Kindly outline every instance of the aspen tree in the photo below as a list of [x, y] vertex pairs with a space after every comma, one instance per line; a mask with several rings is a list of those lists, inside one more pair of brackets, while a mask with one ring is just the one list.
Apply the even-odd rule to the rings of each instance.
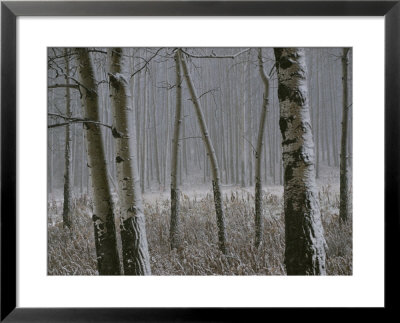
[[342, 110], [343, 108], [342, 119], [341, 148], [340, 159], [340, 212], [339, 216], [341, 221], [347, 221], [349, 217], [350, 210], [349, 209], [349, 186], [348, 153], [347, 143], [348, 141], [347, 137], [348, 129], [348, 112], [350, 107], [348, 97], [348, 57], [350, 49], [348, 48], [343, 48], [343, 52], [341, 60], [342, 62], [342, 73], [343, 95]]
[[280, 118], [279, 123], [282, 136], [282, 151], [284, 171], [284, 203], [285, 225], [285, 263], [288, 275], [326, 275], [325, 254], [325, 241], [320, 212], [315, 176], [314, 153], [314, 147], [309, 110], [306, 76], [306, 69], [304, 49], [296, 48], [274, 48], [278, 75], [278, 96], [280, 104]]
[[151, 273], [147, 239], [146, 235], [145, 218], [143, 210], [138, 174], [137, 159], [137, 149], [136, 132], [133, 111], [132, 97], [130, 91], [130, 87], [128, 79], [128, 65], [126, 49], [122, 48], [109, 48], [110, 70], [109, 76], [111, 103], [114, 119], [113, 130], [112, 132], [116, 148], [116, 158], [115, 158], [117, 174], [120, 203], [120, 215], [121, 219], [120, 223], [124, 272], [125, 275], [150, 275]]
[[171, 249], [178, 248], [179, 232], [179, 222], [180, 200], [180, 191], [178, 185], [177, 174], [180, 149], [180, 135], [182, 119], [182, 92], [181, 85], [182, 81], [181, 76], [181, 65], [178, 51], [176, 51], [174, 59], [175, 59], [176, 75], [176, 106], [173, 137], [172, 142], [171, 171], [171, 208], [170, 231], [170, 241]]
[[[72, 193], [72, 173], [72, 140], [71, 125], [67, 124], [65, 128], [65, 145], [64, 158], [65, 162], [64, 177], [64, 189], [63, 212], [63, 223], [64, 227], [71, 228], [71, 221]], [[65, 88], [66, 94], [65, 96], [66, 100], [66, 116], [71, 118], [71, 100], [70, 87], [66, 86]], [[67, 85], [70, 85], [70, 81], [69, 77], [70, 69], [69, 63], [68, 50], [64, 48], [65, 62], [65, 81]]]
[[214, 195], [214, 200], [216, 213], [218, 232], [218, 236], [219, 248], [223, 254], [227, 253], [226, 247], [225, 226], [224, 212], [223, 210], [220, 180], [220, 172], [214, 148], [210, 138], [200, 102], [198, 99], [197, 93], [190, 75], [186, 61], [180, 50], [177, 49], [182, 64], [184, 77], [188, 86], [199, 124], [205, 146], [210, 163], [212, 178], [212, 183]]
[[262, 237], [262, 190], [261, 167], [261, 160], [262, 156], [264, 135], [267, 115], [269, 95], [269, 77], [265, 74], [263, 61], [262, 58], [262, 49], [259, 47], [258, 54], [259, 70], [260, 74], [264, 87], [263, 101], [260, 119], [259, 129], [255, 154], [255, 247], [259, 247]]
[[[94, 205], [93, 214], [93, 218], [97, 259], [98, 271], [100, 275], [121, 275], [119, 258], [117, 248], [115, 224], [114, 216], [115, 208], [111, 193], [101, 129], [99, 124], [87, 122], [84, 126], [86, 134], [85, 136], [87, 143], [87, 158]], [[99, 116], [99, 106], [97, 88], [92, 62], [88, 49], [82, 48], [77, 48], [79, 67], [81, 99], [82, 103], [84, 118], [91, 121], [100, 121]]]

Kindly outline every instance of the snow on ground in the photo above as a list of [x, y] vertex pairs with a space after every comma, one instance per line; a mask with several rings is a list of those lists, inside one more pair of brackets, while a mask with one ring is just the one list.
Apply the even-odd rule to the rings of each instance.
[[[322, 165], [320, 173], [320, 178], [316, 180], [320, 194], [327, 194], [332, 197], [339, 195], [339, 169]], [[183, 182], [180, 188], [182, 194], [192, 200], [200, 200], [208, 195], [211, 196], [213, 195], [211, 183], [204, 183], [201, 175], [197, 174], [190, 179]], [[63, 192], [61, 188], [48, 195], [49, 223], [53, 224], [61, 221], [62, 214]], [[143, 195], [143, 202], [150, 204], [156, 201], [160, 201], [170, 199], [170, 186], [162, 187], [158, 183], [153, 183], [149, 189]], [[244, 187], [237, 185], [221, 184], [223, 198], [229, 197], [233, 194], [246, 198], [250, 195], [254, 195], [254, 186]], [[283, 193], [283, 186], [279, 185], [263, 185], [263, 191], [268, 195], [274, 195], [281, 199]], [[78, 191], [74, 191], [74, 197], [79, 198], [83, 195]], [[114, 200], [117, 201], [117, 195], [115, 191], [113, 193]], [[86, 194], [86, 189], [83, 193]]]

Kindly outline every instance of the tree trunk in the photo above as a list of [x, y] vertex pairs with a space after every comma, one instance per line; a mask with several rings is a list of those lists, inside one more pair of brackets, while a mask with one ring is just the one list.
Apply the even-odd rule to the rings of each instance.
[[325, 260], [325, 243], [318, 198], [315, 176], [313, 141], [309, 111], [304, 50], [297, 48], [274, 48], [278, 74], [278, 96], [280, 103], [280, 118], [279, 123], [282, 135], [282, 151], [284, 171], [284, 202], [285, 224], [285, 263], [288, 275], [326, 275]]
[[158, 147], [158, 139], [157, 118], [156, 113], [157, 107], [155, 95], [155, 91], [152, 91], [153, 105], [153, 113], [154, 133], [154, 144], [155, 160], [156, 176], [158, 185], [161, 185], [160, 164], [159, 160]]
[[84, 155], [85, 151], [84, 142], [84, 136], [82, 133], [81, 144], [81, 171], [80, 176], [81, 174], [80, 181], [80, 194], [82, 197], [83, 193], [84, 181], [85, 176], [84, 165], [85, 160]]
[[[65, 139], [65, 148], [64, 157], [65, 161], [64, 182], [64, 190], [63, 213], [63, 226], [66, 227], [71, 228], [71, 224], [72, 188], [72, 150], [72, 138], [71, 127], [68, 123], [66, 126]], [[68, 86], [65, 88], [66, 92], [66, 116], [71, 118], [71, 100], [70, 89]], [[69, 64], [68, 50], [64, 49], [65, 61], [66, 66], [65, 68], [66, 72], [65, 79], [67, 85], [70, 85], [69, 72], [70, 71]]]
[[179, 155], [180, 149], [180, 134], [182, 119], [182, 94], [181, 85], [182, 81], [181, 76], [181, 69], [179, 55], [178, 50], [175, 54], [176, 76], [176, 108], [175, 117], [173, 138], [172, 142], [171, 179], [171, 210], [170, 233], [170, 241], [171, 249], [177, 248], [179, 244], [179, 221], [180, 199], [180, 191], [178, 185], [177, 175]]
[[143, 194], [145, 192], [147, 187], [146, 183], [147, 167], [147, 132], [146, 134], [147, 128], [147, 92], [147, 71], [145, 71], [143, 89], [143, 116], [142, 132], [141, 141], [142, 149], [141, 154], [142, 152], [141, 159], [141, 173], [140, 177], [141, 185], [141, 190]]
[[315, 133], [316, 139], [316, 147], [315, 151], [316, 155], [316, 178], [319, 178], [320, 166], [321, 144], [320, 125], [320, 111], [322, 104], [322, 102], [320, 98], [320, 76], [319, 78], [320, 72], [320, 63], [319, 65], [320, 59], [319, 55], [320, 54], [316, 55], [316, 84], [318, 84], [316, 92], [317, 97], [316, 102], [315, 109], [316, 107], [316, 129]]
[[210, 139], [207, 127], [199, 100], [187, 66], [186, 60], [178, 49], [178, 54], [181, 60], [185, 79], [189, 89], [198, 119], [200, 129], [202, 133], [202, 137], [205, 144], [206, 150], [209, 157], [212, 174], [213, 178], [212, 183], [214, 195], [218, 232], [219, 248], [224, 255], [227, 251], [226, 248], [225, 225], [220, 183], [220, 173], [214, 148]]
[[348, 118], [349, 105], [348, 98], [348, 58], [349, 48], [343, 48], [342, 63], [342, 70], [343, 98], [342, 129], [341, 142], [340, 165], [340, 217], [339, 215], [341, 221], [347, 221], [349, 217], [349, 189], [348, 154], [347, 148]]
[[240, 136], [241, 170], [241, 187], [246, 187], [247, 181], [247, 175], [246, 171], [247, 167], [246, 144], [246, 109], [245, 86], [246, 81], [245, 74], [245, 64], [247, 67], [247, 64], [243, 63], [242, 68], [242, 88], [241, 86], [242, 106], [240, 120]]
[[[170, 123], [169, 96], [169, 91], [166, 91], [165, 96], [166, 96], [165, 100], [166, 108], [165, 106], [166, 116], [166, 127], [167, 135], [166, 133], [165, 152], [165, 160], [164, 175], [164, 179], [163, 192], [166, 188], [167, 184], [167, 176], [169, 168], [168, 162], [169, 158], [170, 148], [169, 144], [170, 138]], [[165, 72], [165, 81], [167, 85], [168, 83], [168, 64], [166, 61], [165, 67], [166, 65]]]
[[111, 102], [114, 119], [113, 135], [116, 148], [116, 165], [120, 203], [121, 231], [121, 236], [123, 256], [124, 275], [150, 275], [151, 273], [145, 223], [138, 175], [137, 160], [137, 149], [136, 132], [134, 120], [132, 98], [129, 83], [125, 75], [129, 75], [127, 67], [128, 66], [126, 50], [121, 48], [114, 48], [109, 50], [110, 64], [110, 75], [109, 73]]
[[[85, 126], [87, 145], [87, 157], [93, 195], [94, 209], [93, 218], [97, 259], [98, 271], [100, 275], [121, 275], [120, 265], [117, 247], [114, 217], [114, 205], [111, 193], [108, 175], [102, 136], [100, 125], [86, 122]], [[89, 120], [94, 121], [100, 121], [99, 116], [99, 109], [97, 87], [91, 59], [87, 49], [77, 48], [76, 51], [78, 55], [79, 65], [79, 72], [81, 83], [81, 97], [84, 117]]]
[[263, 102], [261, 114], [260, 118], [259, 131], [257, 140], [257, 144], [255, 154], [255, 245], [256, 249], [259, 246], [262, 239], [262, 191], [261, 168], [261, 162], [263, 147], [263, 143], [265, 130], [265, 126], [267, 114], [269, 93], [269, 80], [268, 76], [264, 73], [264, 67], [262, 59], [262, 50], [260, 47], [258, 56], [259, 64], [259, 69], [260, 73], [264, 86]]

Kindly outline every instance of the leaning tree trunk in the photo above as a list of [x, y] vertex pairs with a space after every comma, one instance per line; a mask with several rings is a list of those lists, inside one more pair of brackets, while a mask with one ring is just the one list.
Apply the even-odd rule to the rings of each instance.
[[294, 48], [275, 48], [274, 51], [276, 60], [278, 76], [278, 96], [280, 103], [280, 118], [279, 123], [282, 135], [282, 149], [284, 172], [284, 202], [285, 224], [285, 263], [288, 275], [326, 275], [325, 258], [325, 241], [321, 218], [315, 177], [314, 152], [314, 146], [310, 119], [306, 77], [306, 69], [304, 49]]
[[[263, 143], [265, 130], [265, 126], [267, 114], [269, 93], [269, 77], [265, 74], [264, 69], [262, 58], [262, 50], [263, 49], [259, 48], [258, 61], [259, 59], [259, 69], [260, 73], [264, 86], [263, 102], [261, 114], [260, 118], [259, 131], [257, 140], [257, 144], [255, 154], [255, 245], [256, 249], [259, 246], [262, 239], [262, 191], [261, 168], [261, 161], [263, 149]], [[267, 172], [267, 169], [264, 170]]]
[[138, 177], [137, 150], [136, 129], [133, 112], [132, 99], [129, 82], [126, 77], [128, 74], [128, 63], [126, 50], [122, 48], [114, 48], [109, 50], [110, 68], [109, 78], [110, 84], [110, 92], [112, 109], [114, 117], [114, 123], [112, 132], [116, 148], [116, 165], [118, 184], [120, 202], [121, 234], [124, 271], [124, 275], [151, 275], [150, 263], [150, 259], [146, 234], [145, 219], [142, 203], [140, 187], [140, 182]]
[[226, 248], [225, 225], [224, 215], [221, 195], [220, 178], [220, 173], [215, 151], [211, 141], [200, 103], [193, 83], [190, 75], [186, 61], [180, 50], [178, 49], [178, 54], [182, 64], [184, 76], [189, 89], [189, 90], [195, 109], [206, 150], [210, 161], [213, 179], [212, 183], [214, 195], [214, 200], [217, 220], [218, 234], [219, 248], [223, 254], [226, 254]]
[[[91, 182], [94, 206], [93, 218], [98, 270], [100, 275], [121, 275], [117, 246], [114, 216], [114, 205], [111, 193], [101, 129], [99, 124], [91, 123], [85, 123], [84, 126], [86, 134], [87, 146], [87, 158]], [[100, 121], [99, 116], [99, 109], [97, 87], [91, 58], [87, 49], [77, 47], [76, 51], [78, 55], [79, 65], [79, 73], [81, 82], [80, 87], [82, 104], [84, 116], [87, 120], [94, 121]]]
[[342, 110], [343, 108], [342, 119], [341, 148], [340, 159], [340, 212], [339, 217], [341, 221], [347, 221], [349, 217], [349, 182], [347, 141], [348, 133], [348, 113], [349, 109], [348, 94], [348, 58], [349, 48], [343, 48], [342, 63], [342, 73], [343, 95]]
[[182, 119], [182, 94], [181, 85], [182, 81], [181, 76], [181, 69], [179, 56], [178, 51], [175, 54], [176, 76], [176, 110], [175, 115], [174, 130], [172, 142], [172, 149], [171, 172], [171, 209], [170, 232], [170, 241], [171, 249], [177, 248], [179, 243], [179, 221], [180, 199], [180, 191], [178, 185], [178, 180], [177, 176], [178, 164], [180, 148], [180, 134]]
[[[71, 150], [72, 144], [71, 128], [70, 124], [66, 124], [65, 141], [65, 148], [64, 157], [65, 161], [64, 182], [64, 190], [63, 213], [63, 226], [66, 227], [71, 228], [71, 217], [72, 195], [72, 154]], [[68, 50], [64, 48], [65, 62], [66, 65], [65, 70], [66, 74], [65, 79], [67, 85], [66, 90], [66, 116], [71, 118], [71, 102], [70, 87], [67, 86], [70, 84], [69, 74], [70, 70], [69, 65]]]

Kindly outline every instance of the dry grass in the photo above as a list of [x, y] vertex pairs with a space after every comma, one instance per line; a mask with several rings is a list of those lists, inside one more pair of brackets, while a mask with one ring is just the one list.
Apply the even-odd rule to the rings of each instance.
[[[283, 198], [273, 194], [265, 194], [263, 199], [264, 213], [264, 230], [263, 243], [257, 251], [253, 246], [254, 232], [254, 196], [246, 192], [234, 192], [224, 196], [226, 220], [228, 255], [224, 256], [218, 250], [214, 208], [212, 195], [209, 194], [203, 198], [190, 198], [183, 193], [181, 200], [181, 246], [178, 250], [170, 251], [169, 244], [169, 231], [170, 201], [166, 199], [145, 203], [145, 212], [147, 224], [147, 232], [151, 258], [152, 275], [285, 275], [284, 258], [284, 239]], [[75, 229], [71, 231], [49, 221], [48, 232], [48, 275], [97, 275], [94, 247], [93, 230], [91, 220], [91, 209], [86, 197], [75, 201]], [[338, 222], [338, 197], [336, 193], [332, 193], [329, 187], [322, 187], [320, 194], [320, 204], [327, 245], [327, 271], [329, 275], [352, 275], [352, 222], [342, 225]], [[49, 203], [49, 215], [61, 213], [61, 206], [55, 208], [53, 203]]]

